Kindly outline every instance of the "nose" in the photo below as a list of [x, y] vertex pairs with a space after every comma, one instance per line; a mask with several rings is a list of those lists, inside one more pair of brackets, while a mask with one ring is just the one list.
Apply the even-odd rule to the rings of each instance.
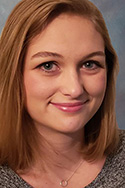
[[68, 72], [67, 70], [67, 74], [66, 72], [63, 76], [63, 78], [61, 82], [61, 93], [66, 96], [70, 96], [72, 98], [77, 98], [81, 96], [83, 94], [84, 90], [83, 81], [80, 77], [80, 74], [76, 71], [72, 71]]

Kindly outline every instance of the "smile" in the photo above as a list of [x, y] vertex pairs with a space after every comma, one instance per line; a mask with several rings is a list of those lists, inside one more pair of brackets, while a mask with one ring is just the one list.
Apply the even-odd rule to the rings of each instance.
[[65, 112], [76, 112], [80, 111], [83, 107], [88, 101], [88, 100], [84, 102], [69, 103], [54, 103], [52, 102], [50, 103], [58, 109]]

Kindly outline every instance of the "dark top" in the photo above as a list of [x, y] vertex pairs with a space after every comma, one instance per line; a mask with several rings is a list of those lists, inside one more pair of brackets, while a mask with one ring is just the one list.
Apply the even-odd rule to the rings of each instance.
[[[108, 156], [104, 165], [101, 171], [94, 181], [84, 188], [125, 188], [125, 130], [121, 130], [123, 131], [120, 131], [120, 141], [119, 145], [115, 154], [113, 155]], [[0, 188], [32, 188], [31, 186], [20, 177], [11, 169], [7, 166], [0, 166]]]

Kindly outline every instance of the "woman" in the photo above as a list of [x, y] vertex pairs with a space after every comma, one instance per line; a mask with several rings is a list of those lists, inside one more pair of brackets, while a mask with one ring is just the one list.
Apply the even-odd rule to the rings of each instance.
[[0, 50], [1, 54], [0, 61], [0, 125], [0, 184], [1, 187], [53, 188], [64, 187], [71, 188], [92, 187], [125, 187], [124, 172], [125, 167], [124, 163], [125, 149], [124, 145], [125, 141], [125, 132], [118, 130], [115, 114], [115, 82], [118, 69], [118, 63], [117, 56], [113, 48], [102, 16], [98, 9], [88, 0], [22, 0], [15, 8], [9, 17], [1, 36], [0, 43]]

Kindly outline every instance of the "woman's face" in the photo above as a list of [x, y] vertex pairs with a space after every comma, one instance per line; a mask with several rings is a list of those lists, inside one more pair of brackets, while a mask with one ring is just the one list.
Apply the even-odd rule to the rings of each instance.
[[51, 22], [46, 29], [33, 39], [29, 45], [25, 59], [24, 76], [24, 82], [26, 93], [26, 106], [28, 112], [34, 121], [35, 125], [45, 129], [59, 131], [59, 132], [68, 133], [77, 131], [84, 127], [85, 124], [89, 121], [99, 108], [103, 100], [105, 94], [107, 78], [107, 74], [105, 58], [104, 42], [100, 34], [96, 31], [92, 22], [84, 18], [79, 16], [62, 14]]

